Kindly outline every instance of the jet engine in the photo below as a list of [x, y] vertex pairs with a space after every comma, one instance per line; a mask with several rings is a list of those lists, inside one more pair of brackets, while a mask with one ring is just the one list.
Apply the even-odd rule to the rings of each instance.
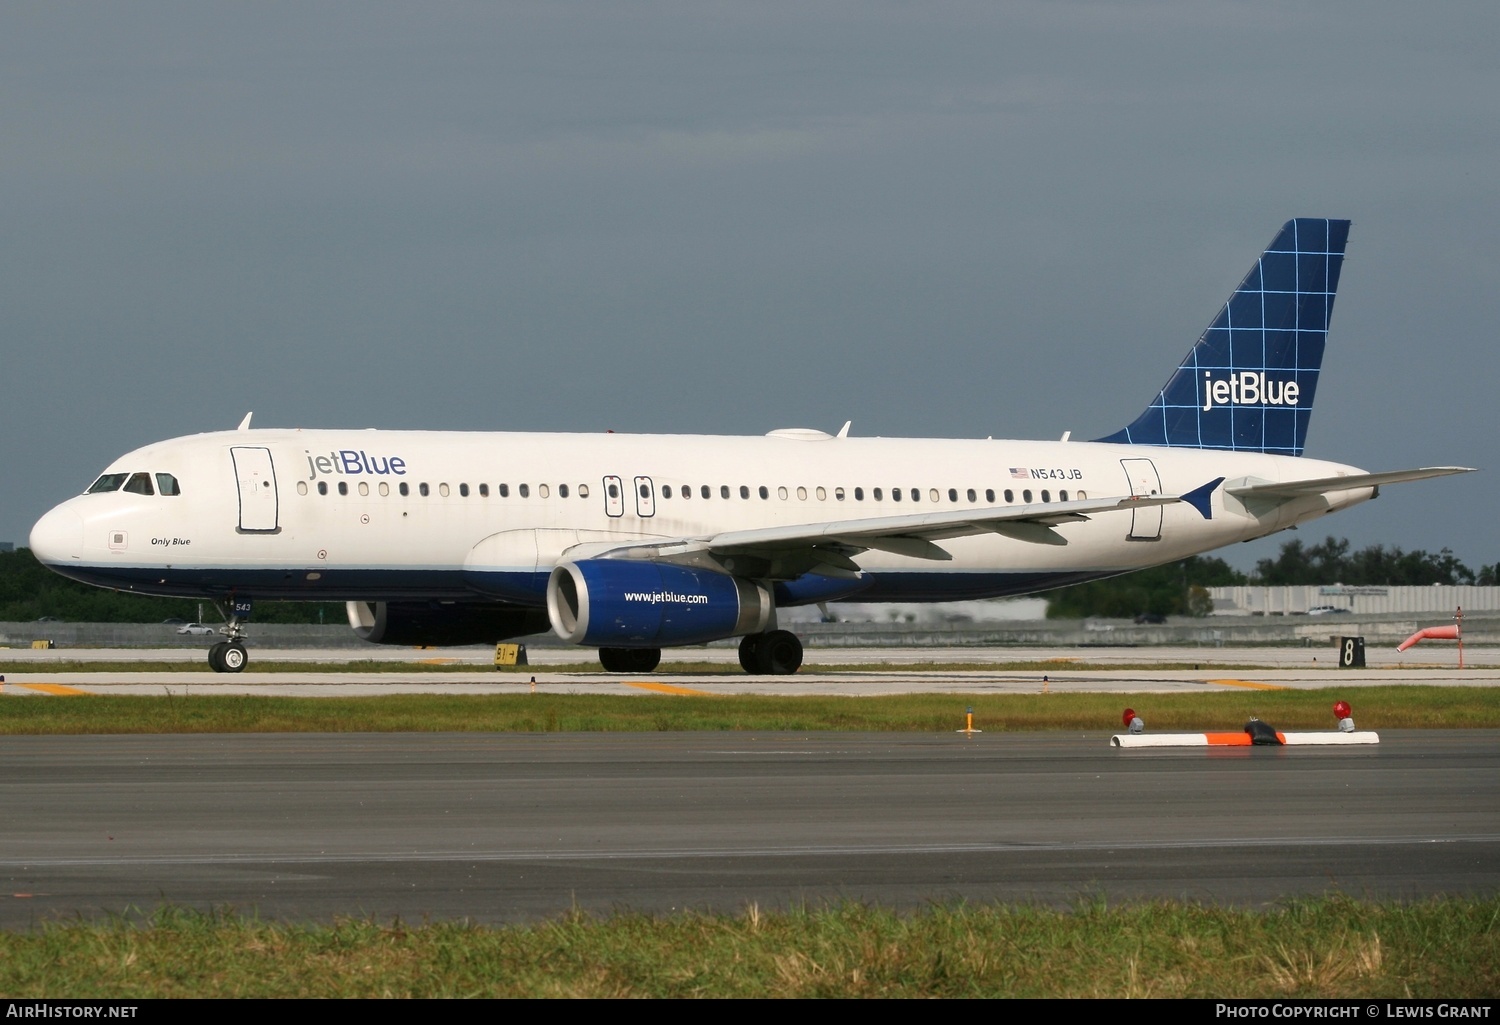
[[700, 643], [733, 636], [764, 632], [772, 625], [774, 609], [772, 593], [765, 586], [713, 570], [626, 559], [588, 559], [558, 564], [552, 571], [547, 588], [547, 612], [554, 632], [568, 643], [617, 648], [673, 646]]

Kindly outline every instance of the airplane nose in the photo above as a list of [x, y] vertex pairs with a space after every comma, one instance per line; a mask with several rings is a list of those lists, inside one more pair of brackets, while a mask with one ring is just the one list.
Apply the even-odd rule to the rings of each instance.
[[62, 564], [80, 558], [82, 553], [83, 531], [83, 519], [72, 509], [60, 506], [50, 511], [41, 518], [32, 529], [29, 542], [33, 555], [43, 564]]

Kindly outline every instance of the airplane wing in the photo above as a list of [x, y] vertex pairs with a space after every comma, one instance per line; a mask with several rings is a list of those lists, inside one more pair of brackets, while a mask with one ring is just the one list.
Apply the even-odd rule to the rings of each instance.
[[1187, 501], [1189, 496], [1128, 496], [1076, 501], [950, 510], [730, 531], [708, 536], [645, 541], [624, 545], [607, 542], [580, 545], [564, 553], [571, 558], [619, 558], [691, 563], [705, 557], [783, 559], [804, 569], [784, 571], [792, 574], [816, 565], [818, 572], [857, 576], [861, 569], [849, 556], [872, 549], [915, 558], [949, 562], [951, 554], [934, 542], [949, 538], [994, 533], [1038, 544], [1065, 545], [1068, 541], [1054, 529], [1058, 524], [1084, 521], [1095, 515]]
[[1285, 482], [1256, 482], [1253, 478], [1227, 485], [1224, 490], [1227, 494], [1242, 498], [1288, 499], [1305, 496], [1370, 487], [1377, 487], [1387, 484], [1419, 480], [1474, 471], [1472, 467], [1426, 467], [1413, 469]]

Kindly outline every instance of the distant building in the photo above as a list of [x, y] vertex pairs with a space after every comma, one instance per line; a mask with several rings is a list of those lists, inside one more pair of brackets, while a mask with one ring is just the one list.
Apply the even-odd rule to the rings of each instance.
[[1340, 612], [1375, 614], [1407, 613], [1452, 615], [1457, 607], [1476, 612], [1500, 610], [1500, 587], [1467, 585], [1395, 586], [1394, 587], [1333, 585], [1243, 586], [1209, 588], [1214, 615], [1316, 615]]

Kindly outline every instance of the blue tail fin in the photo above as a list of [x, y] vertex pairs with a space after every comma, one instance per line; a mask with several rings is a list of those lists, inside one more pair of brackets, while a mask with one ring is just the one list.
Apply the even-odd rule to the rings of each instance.
[[1349, 220], [1298, 219], [1287, 222], [1150, 406], [1129, 426], [1098, 441], [1128, 444], [1254, 451], [1302, 455], [1350, 224]]

